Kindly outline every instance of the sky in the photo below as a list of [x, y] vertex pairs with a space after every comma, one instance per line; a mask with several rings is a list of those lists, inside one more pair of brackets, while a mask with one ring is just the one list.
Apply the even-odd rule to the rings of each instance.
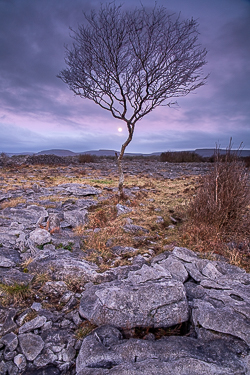
[[[75, 96], [57, 76], [61, 70], [65, 69], [65, 45], [72, 45], [69, 27], [75, 29], [84, 22], [83, 11], [87, 12], [93, 8], [98, 9], [100, 1], [91, 0], [0, 0], [0, 152], [14, 153], [23, 152], [35, 152], [51, 149], [65, 149], [77, 152], [99, 149], [109, 149], [118, 150], [127, 137], [127, 131], [122, 121], [113, 118], [111, 114], [91, 101]], [[125, 151], [130, 152], [146, 153], [181, 150], [193, 150], [197, 148], [214, 148], [217, 144], [222, 148], [227, 147], [232, 136], [234, 149], [242, 143], [245, 150], [250, 148], [250, 0], [158, 0], [157, 5], [162, 5], [172, 13], [181, 13], [181, 17], [187, 19], [193, 18], [199, 22], [199, 42], [208, 52], [203, 74], [210, 74], [206, 84], [183, 98], [178, 98], [178, 108], [158, 107], [136, 124], [133, 140]], [[124, 7], [130, 9], [140, 6], [141, 0], [125, 0]], [[155, 2], [150, 0], [142, 0], [145, 6], [154, 6]]]

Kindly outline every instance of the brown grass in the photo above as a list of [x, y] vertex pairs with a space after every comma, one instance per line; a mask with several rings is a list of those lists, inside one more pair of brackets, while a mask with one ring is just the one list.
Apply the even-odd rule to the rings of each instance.
[[[126, 183], [125, 188], [139, 188], [127, 197], [128, 201], [119, 202], [118, 196], [112, 191], [103, 187], [116, 187], [118, 182], [118, 176], [109, 171], [103, 171], [101, 164], [95, 164], [80, 166], [61, 166], [57, 168], [53, 166], [25, 166], [12, 168], [8, 167], [0, 169], [0, 176], [6, 192], [21, 187], [29, 188], [35, 183], [48, 187], [68, 182], [86, 184], [102, 189], [102, 194], [96, 200], [96, 206], [89, 209], [89, 221], [88, 225], [76, 228], [74, 233], [84, 239], [82, 248], [88, 259], [98, 264], [102, 270], [118, 265], [129, 264], [128, 256], [121, 256], [119, 260], [106, 245], [108, 240], [112, 238], [112, 246], [130, 246], [138, 249], [139, 253], [146, 253], [148, 249], [154, 250], [155, 254], [171, 249], [175, 246], [185, 246], [209, 256], [216, 253], [224, 256], [230, 262], [249, 270], [249, 204], [244, 204], [244, 200], [248, 195], [249, 189], [246, 175], [238, 161], [230, 159], [229, 168], [226, 163], [219, 162], [212, 172], [202, 179], [197, 176], [181, 177], [174, 180], [142, 176], [126, 175]], [[124, 232], [123, 227], [130, 218], [133, 224], [146, 228], [149, 232], [144, 239], [144, 233], [136, 235]], [[117, 217], [115, 207], [118, 202], [131, 208], [132, 212]], [[67, 198], [57, 195], [47, 198], [55, 202], [63, 201]], [[19, 199], [3, 202], [6, 206], [22, 203]], [[158, 215], [164, 219], [162, 223], [157, 222]], [[173, 225], [171, 217], [177, 220], [173, 227], [168, 227]], [[237, 193], [241, 197], [235, 205]], [[97, 228], [101, 229], [97, 234], [93, 231]], [[225, 203], [227, 208], [221, 209]], [[233, 178], [230, 174], [233, 169]], [[215, 198], [217, 193], [217, 203]], [[229, 205], [230, 200], [233, 204]]]
[[213, 169], [200, 182], [200, 186], [195, 197], [192, 201], [187, 211], [188, 215], [188, 220], [182, 229], [181, 237], [184, 246], [190, 247], [194, 250], [219, 254], [225, 257], [233, 264], [243, 267], [249, 271], [250, 247], [249, 241], [250, 231], [250, 200], [249, 177], [245, 167], [244, 163], [231, 153], [229, 149], [225, 156], [221, 159], [218, 155]]

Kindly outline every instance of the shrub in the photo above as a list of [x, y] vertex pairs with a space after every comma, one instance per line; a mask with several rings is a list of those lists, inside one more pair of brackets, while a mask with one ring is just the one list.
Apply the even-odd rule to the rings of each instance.
[[160, 161], [163, 162], [177, 163], [192, 162], [200, 162], [204, 161], [202, 157], [194, 152], [187, 151], [173, 152], [167, 151], [169, 152], [165, 152], [160, 155]]
[[93, 155], [87, 154], [83, 154], [79, 155], [79, 163], [88, 163], [95, 162], [95, 157]]
[[232, 153], [230, 147], [222, 159], [217, 151], [216, 160], [213, 169], [203, 178], [201, 186], [198, 191], [196, 196], [189, 208], [189, 217], [199, 223], [201, 222], [208, 225], [213, 225], [220, 229], [234, 231], [238, 230], [244, 226], [249, 218], [249, 206], [250, 202], [249, 181], [249, 177], [244, 162], [240, 161], [236, 154]]

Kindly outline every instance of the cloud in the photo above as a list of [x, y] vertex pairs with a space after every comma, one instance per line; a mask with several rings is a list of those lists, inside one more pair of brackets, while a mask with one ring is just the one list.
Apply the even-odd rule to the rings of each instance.
[[[99, 6], [99, 1], [76, 0], [44, 1], [32, 0], [1, 0], [0, 8], [0, 150], [32, 151], [44, 148], [55, 148], [55, 140], [59, 147], [80, 151], [92, 148], [108, 148], [119, 149], [125, 132], [119, 137], [116, 133], [117, 127], [121, 125], [120, 121], [113, 119], [109, 112], [103, 110], [89, 100], [84, 100], [74, 96], [64, 83], [55, 76], [65, 67], [64, 58], [65, 49], [63, 45], [72, 43], [69, 33], [69, 25], [76, 29], [78, 24], [83, 22], [82, 10], [87, 11], [91, 8]], [[250, 66], [250, 46], [248, 40], [250, 33], [250, 2], [246, 0], [203, 0], [189, 0], [188, 5], [186, 0], [159, 0], [159, 4], [170, 8], [171, 12], [181, 12], [183, 18], [194, 16], [200, 24], [200, 40], [208, 50], [206, 72], [211, 72], [207, 84], [196, 92], [178, 100], [179, 109], [160, 108], [154, 111], [137, 124], [134, 138], [129, 148], [138, 151], [148, 150], [153, 151], [177, 148], [192, 149], [198, 147], [212, 147], [220, 139], [226, 146], [231, 135], [237, 144], [243, 140], [250, 149], [249, 129], [250, 125]], [[128, 0], [125, 5], [128, 9], [134, 7], [134, 1]], [[145, 0], [145, 6], [152, 5], [151, 1]]]

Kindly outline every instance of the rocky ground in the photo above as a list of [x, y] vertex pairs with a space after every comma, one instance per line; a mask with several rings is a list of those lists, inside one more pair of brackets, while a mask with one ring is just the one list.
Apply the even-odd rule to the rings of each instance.
[[183, 207], [194, 193], [198, 176], [207, 172], [211, 166], [207, 164], [177, 164], [131, 161], [125, 163], [126, 192], [127, 200], [120, 202], [117, 197], [117, 170], [114, 162], [105, 160], [99, 163], [91, 163], [83, 165], [67, 165], [56, 167], [18, 165], [0, 170], [0, 374], [22, 375], [144, 374], [237, 375], [250, 374], [250, 275], [244, 270], [230, 264], [223, 259], [214, 258], [206, 259], [200, 254], [174, 244], [171, 239], [179, 220], [176, 203]]

